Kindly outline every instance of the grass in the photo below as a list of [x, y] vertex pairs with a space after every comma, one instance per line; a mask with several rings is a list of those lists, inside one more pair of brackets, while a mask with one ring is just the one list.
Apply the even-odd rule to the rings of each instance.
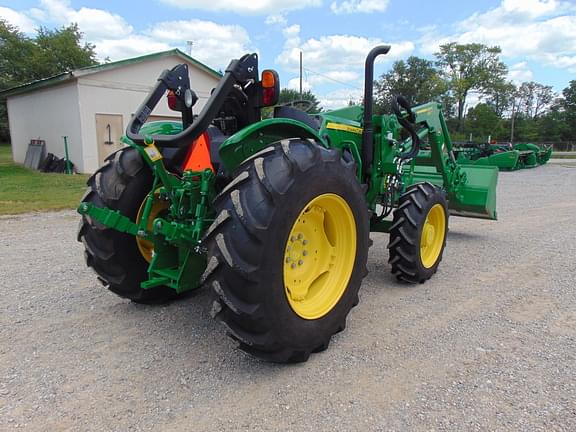
[[36, 211], [46, 211], [76, 208], [85, 190], [87, 175], [70, 175], [51, 173], [43, 173], [28, 169], [12, 161], [11, 149], [9, 145], [0, 144], [0, 215], [18, 214]]

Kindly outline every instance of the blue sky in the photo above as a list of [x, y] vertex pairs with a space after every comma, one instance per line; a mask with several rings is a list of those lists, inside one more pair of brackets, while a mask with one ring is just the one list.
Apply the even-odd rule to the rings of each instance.
[[517, 83], [532, 80], [549, 85], [559, 92], [576, 76], [576, 0], [480, 0], [474, 1], [436, 0], [163, 0], [139, 1], [85, 0], [0, 0], [0, 16], [31, 35], [38, 26], [56, 27], [77, 21], [87, 41], [93, 43], [100, 58], [120, 59], [176, 47], [187, 52], [187, 41], [193, 41], [192, 56], [216, 69], [223, 69], [230, 59], [248, 52], [259, 52], [262, 66], [279, 70], [283, 86], [298, 87], [298, 52], [303, 51], [305, 74], [305, 87], [311, 89], [327, 108], [336, 107], [361, 97], [364, 57], [371, 47], [381, 43], [392, 44], [390, 55], [377, 65], [377, 75], [389, 69], [393, 61], [415, 55], [431, 59], [440, 44], [455, 41], [462, 43], [478, 42], [501, 47], [503, 60], [510, 68], [509, 79]]

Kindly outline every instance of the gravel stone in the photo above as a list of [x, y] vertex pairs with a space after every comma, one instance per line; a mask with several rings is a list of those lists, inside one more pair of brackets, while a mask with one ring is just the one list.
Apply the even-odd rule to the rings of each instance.
[[534, 169], [500, 174], [498, 193], [499, 222], [452, 217], [444, 259], [436, 276], [421, 286], [401, 285], [391, 276], [387, 258], [387, 235], [374, 233], [368, 266], [370, 271], [360, 291], [361, 302], [350, 314], [346, 331], [335, 336], [328, 350], [312, 356], [308, 363], [289, 366], [263, 363], [241, 353], [208, 314], [212, 305], [205, 289], [170, 304], [156, 307], [133, 304], [106, 291], [84, 263], [82, 246], [75, 238], [79, 216], [72, 211], [0, 217], [0, 430], [172, 431], [575, 431], [576, 423], [576, 169], [568, 164], [550, 164]]

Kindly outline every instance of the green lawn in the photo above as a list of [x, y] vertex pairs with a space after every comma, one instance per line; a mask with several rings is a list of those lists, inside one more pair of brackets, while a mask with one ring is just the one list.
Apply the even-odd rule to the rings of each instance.
[[50, 173], [43, 173], [28, 169], [12, 162], [12, 158], [10, 146], [5, 144], [0, 144], [0, 215], [15, 214], [37, 211], [43, 211], [76, 208], [85, 190], [88, 176], [84, 175], [70, 175]]

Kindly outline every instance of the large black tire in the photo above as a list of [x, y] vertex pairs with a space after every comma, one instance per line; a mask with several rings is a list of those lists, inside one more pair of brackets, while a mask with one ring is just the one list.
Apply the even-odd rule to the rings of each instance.
[[[241, 165], [234, 179], [214, 201], [218, 217], [206, 233], [209, 255], [205, 279], [212, 286], [215, 297], [211, 314], [224, 324], [230, 336], [238, 342], [241, 349], [257, 357], [268, 361], [285, 363], [306, 361], [311, 353], [326, 349], [332, 336], [345, 328], [347, 315], [358, 302], [358, 292], [363, 278], [367, 273], [366, 266], [369, 241], [369, 219], [364, 194], [356, 178], [354, 161], [340, 158], [340, 151], [326, 149], [311, 141], [291, 139], [282, 141], [262, 151]], [[283, 275], [284, 252], [292, 226], [307, 204], [317, 196], [332, 193], [345, 200], [355, 218], [356, 250], [350, 251], [355, 257], [351, 275], [342, 296], [327, 314], [316, 319], [305, 319], [295, 313], [288, 301], [285, 291]]]
[[[175, 297], [176, 291], [166, 287], [159, 287], [145, 290], [140, 287], [140, 283], [147, 278], [148, 264], [138, 249], [135, 237], [106, 227], [84, 215], [79, 225], [78, 240], [84, 244], [86, 262], [97, 274], [100, 281], [111, 291], [120, 296], [138, 303], [163, 303]], [[152, 173], [136, 150], [132, 148], [125, 148], [108, 157], [105, 164], [88, 179], [88, 189], [82, 200], [98, 207], [105, 207], [115, 210], [135, 221], [141, 204], [152, 188]]]
[[[393, 214], [393, 223], [390, 230], [389, 253], [389, 262], [392, 268], [392, 272], [399, 280], [410, 283], [423, 283], [436, 273], [441, 260], [446, 241], [446, 235], [448, 231], [448, 215], [447, 204], [444, 191], [427, 182], [413, 185], [400, 197], [398, 207]], [[444, 217], [444, 236], [440, 238], [441, 244], [437, 257], [431, 265], [425, 266], [421, 255], [421, 247], [422, 231], [431, 209], [438, 204], [443, 209]]]

